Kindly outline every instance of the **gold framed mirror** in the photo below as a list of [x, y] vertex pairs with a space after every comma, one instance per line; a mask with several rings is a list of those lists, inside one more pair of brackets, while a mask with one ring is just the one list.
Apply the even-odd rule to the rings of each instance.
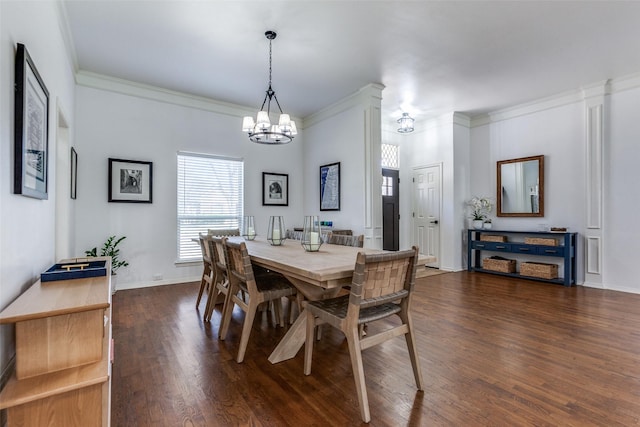
[[497, 217], [544, 217], [544, 155], [497, 161]]

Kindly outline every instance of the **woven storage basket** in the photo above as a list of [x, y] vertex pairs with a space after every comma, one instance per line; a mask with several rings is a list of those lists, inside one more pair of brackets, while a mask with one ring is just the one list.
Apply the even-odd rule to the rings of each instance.
[[525, 241], [524, 239], [525, 244], [541, 245], [550, 246], [556, 246], [558, 245], [558, 241], [554, 238], [550, 238], [530, 237], [525, 237]]
[[539, 263], [527, 262], [522, 262], [520, 268], [520, 275], [526, 276], [537, 277], [547, 279], [554, 279], [558, 277], [558, 265], [554, 264]]
[[507, 273], [514, 273], [516, 268], [516, 260], [507, 260], [488, 258], [484, 258], [482, 268], [489, 270]]
[[481, 241], [500, 242], [506, 242], [507, 240], [507, 236], [499, 235], [490, 235], [482, 234], [480, 235], [480, 239]]

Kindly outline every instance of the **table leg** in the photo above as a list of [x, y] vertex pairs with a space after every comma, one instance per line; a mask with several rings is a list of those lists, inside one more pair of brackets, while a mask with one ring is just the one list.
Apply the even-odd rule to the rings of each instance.
[[[290, 326], [288, 331], [267, 359], [273, 364], [294, 358], [302, 347], [305, 341], [306, 335], [306, 310], [302, 310], [294, 323]], [[292, 278], [288, 278], [305, 297], [310, 300], [314, 300], [330, 298], [336, 297], [342, 287], [338, 287], [329, 289], [324, 289]]]

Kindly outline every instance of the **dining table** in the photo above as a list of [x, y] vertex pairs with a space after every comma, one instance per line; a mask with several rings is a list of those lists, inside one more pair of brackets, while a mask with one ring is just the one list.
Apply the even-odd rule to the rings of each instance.
[[[286, 277], [307, 300], [316, 300], [335, 297], [343, 287], [350, 284], [353, 276], [358, 252], [371, 253], [380, 253], [385, 251], [378, 249], [365, 248], [328, 244], [322, 244], [319, 250], [314, 252], [306, 251], [298, 240], [285, 240], [283, 244], [276, 246], [270, 244], [265, 238], [256, 237], [253, 241], [239, 237], [229, 237], [230, 240], [245, 242], [252, 263], [279, 273]], [[304, 344], [306, 331], [306, 316], [303, 310], [267, 359], [273, 364], [294, 358]], [[418, 267], [435, 261], [435, 257], [420, 254], [418, 261]]]

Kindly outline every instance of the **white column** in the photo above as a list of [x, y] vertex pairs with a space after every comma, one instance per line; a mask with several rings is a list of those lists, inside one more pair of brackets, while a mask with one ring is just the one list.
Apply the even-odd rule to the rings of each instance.
[[586, 184], [585, 227], [584, 235], [585, 273], [584, 285], [603, 288], [603, 274], [602, 255], [604, 247], [604, 239], [603, 202], [604, 198], [603, 167], [605, 162], [606, 142], [605, 138], [608, 121], [608, 106], [610, 89], [608, 80], [583, 89], [585, 110], [585, 153], [586, 173], [585, 180]]
[[382, 131], [381, 116], [381, 109], [382, 91], [384, 86], [376, 84], [370, 84], [361, 91], [364, 110], [365, 160], [365, 224], [364, 233], [365, 237], [364, 246], [368, 248], [382, 249], [382, 201], [381, 186], [382, 182], [381, 159], [381, 135]]

